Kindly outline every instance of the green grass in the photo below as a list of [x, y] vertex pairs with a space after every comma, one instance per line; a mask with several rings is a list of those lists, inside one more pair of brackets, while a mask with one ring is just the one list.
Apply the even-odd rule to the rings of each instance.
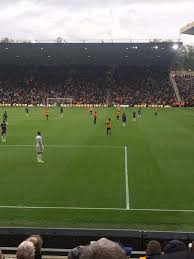
[[[51, 108], [49, 114], [49, 121], [44, 120], [42, 108], [31, 108], [29, 120], [25, 115], [23, 108], [6, 108], [8, 114], [8, 135], [6, 144], [0, 143], [0, 206], [54, 207], [106, 208], [108, 209], [71, 209], [5, 208], [0, 208], [0, 226], [75, 227], [116, 228], [131, 228], [136, 229], [194, 231], [194, 212], [182, 211], [163, 211], [159, 212], [153, 211], [140, 211], [126, 210], [125, 173], [125, 159], [124, 146], [127, 146], [130, 208], [137, 209], [194, 210], [194, 111], [190, 109], [160, 109], [158, 118], [154, 117], [152, 109], [144, 109], [142, 118], [135, 123], [131, 119], [131, 109], [126, 109], [128, 120], [126, 129], [122, 127], [121, 121], [116, 121], [115, 109], [109, 108], [97, 108], [98, 116], [97, 125], [93, 126], [93, 121], [86, 108], [74, 109], [65, 109], [63, 119], [58, 119], [58, 108]], [[45, 164], [38, 164], [36, 160], [35, 137], [38, 130], [42, 133], [45, 146], [44, 158]], [[112, 117], [112, 136], [107, 138], [104, 124], [108, 117]], [[1, 115], [5, 108], [0, 108]], [[111, 146], [120, 146], [112, 149]], [[113, 210], [109, 208], [116, 208], [119, 210]]]

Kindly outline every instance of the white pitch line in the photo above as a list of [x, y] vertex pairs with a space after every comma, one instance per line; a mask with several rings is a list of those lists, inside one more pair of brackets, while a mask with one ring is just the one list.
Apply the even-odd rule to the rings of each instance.
[[141, 209], [130, 209], [130, 211], [138, 211], [153, 212], [185, 212], [194, 213], [194, 209], [143, 209], [139, 208]]
[[[93, 145], [84, 146], [68, 145], [44, 145], [45, 147], [56, 148], [116, 148], [114, 149], [119, 148], [124, 148], [124, 146], [91, 146]], [[35, 145], [18, 145], [16, 144], [17, 145], [2, 144], [4, 145], [0, 144], [0, 147], [35, 147]]]
[[127, 153], [127, 149], [126, 145], [124, 149], [125, 153], [125, 185], [126, 201], [126, 210], [129, 210], [130, 208], [129, 196], [129, 192], [128, 177], [128, 164]]
[[41, 209], [54, 210], [102, 210], [107, 211], [126, 211], [130, 212], [134, 211], [139, 212], [137, 211], [144, 212], [142, 211], [149, 212], [183, 212], [194, 213], [194, 210], [174, 209], [138, 209], [114, 208], [104, 208], [93, 207], [95, 208], [89, 207], [59, 207], [39, 206], [0, 206], [0, 209], [38, 209], [43, 210]]
[[51, 206], [0, 206], [0, 210], [1, 208], [4, 209], [4, 208], [11, 209], [44, 209], [61, 210], [102, 210], [119, 211], [124, 211], [127, 209], [123, 208], [103, 208], [105, 207], [100, 208], [96, 207], [92, 208], [88, 207], [59, 207], [53, 206], [55, 207]]

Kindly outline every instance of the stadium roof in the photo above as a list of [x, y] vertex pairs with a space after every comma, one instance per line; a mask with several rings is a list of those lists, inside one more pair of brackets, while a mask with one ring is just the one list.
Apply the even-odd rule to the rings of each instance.
[[149, 66], [154, 65], [167, 66], [171, 63], [172, 59], [176, 54], [179, 48], [183, 44], [179, 42], [163, 42], [159, 43], [0, 43], [0, 65], [12, 64], [15, 65], [89, 65], [118, 65]]
[[183, 34], [185, 34], [194, 35], [194, 22], [193, 22], [189, 24], [188, 24], [182, 28], [181, 28], [180, 32]]

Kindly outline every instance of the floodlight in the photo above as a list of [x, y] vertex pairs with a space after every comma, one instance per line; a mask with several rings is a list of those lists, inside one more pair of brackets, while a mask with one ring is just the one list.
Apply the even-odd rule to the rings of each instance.
[[172, 44], [172, 49], [177, 50], [178, 50], [179, 46], [178, 44], [174, 44], [173, 46]]

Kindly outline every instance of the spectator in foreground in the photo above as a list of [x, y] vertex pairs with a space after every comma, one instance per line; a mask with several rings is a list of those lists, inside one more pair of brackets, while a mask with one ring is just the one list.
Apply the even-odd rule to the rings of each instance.
[[151, 240], [153, 241], [149, 241], [147, 245], [146, 254], [146, 256], [144, 257], [139, 257], [142, 259], [153, 259], [160, 258], [160, 257], [162, 254], [161, 246], [159, 242], [155, 240]]
[[166, 246], [165, 245], [164, 254], [170, 254], [182, 252], [187, 252], [187, 249], [185, 245], [182, 241], [177, 240], [173, 240], [169, 242], [168, 242]]
[[186, 259], [193, 258], [192, 254], [190, 257], [188, 251], [185, 245], [182, 241], [176, 240], [172, 240], [165, 246], [164, 253], [164, 259]]
[[103, 238], [97, 241], [91, 242], [91, 244], [87, 246], [77, 248], [76, 254], [74, 249], [74, 254], [73, 256], [71, 252], [70, 253], [68, 256], [69, 259], [77, 258], [82, 259], [126, 259], [127, 257], [125, 254], [125, 253], [121, 247], [116, 243], [109, 240], [105, 238]]
[[194, 241], [192, 241], [192, 242], [188, 244], [188, 250], [190, 254], [194, 255]]
[[0, 251], [0, 259], [4, 259], [4, 257], [1, 250]]
[[37, 259], [41, 259], [42, 257], [41, 251], [42, 247], [43, 241], [41, 237], [42, 236], [36, 235], [31, 235], [31, 236], [27, 238], [27, 241], [33, 242], [31, 243], [34, 245], [35, 251], [35, 258]]
[[157, 256], [161, 256], [162, 254], [161, 246], [159, 242], [155, 240], [151, 240], [153, 241], [149, 241], [147, 246], [146, 253], [146, 258], [153, 258]]
[[16, 256], [17, 259], [34, 259], [35, 253], [35, 249], [33, 243], [29, 241], [23, 241], [18, 247], [17, 249]]
[[82, 250], [86, 247], [84, 246], [79, 246], [74, 248], [69, 252], [68, 257], [68, 259], [74, 259], [79, 258], [79, 257], [82, 252]]

